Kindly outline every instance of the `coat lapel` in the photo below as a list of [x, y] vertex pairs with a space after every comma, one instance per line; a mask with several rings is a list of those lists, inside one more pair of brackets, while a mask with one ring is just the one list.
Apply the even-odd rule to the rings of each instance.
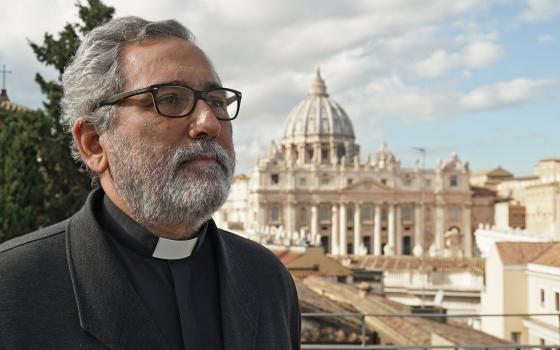
[[91, 193], [84, 207], [70, 219], [66, 232], [66, 246], [68, 263], [78, 310], [80, 326], [100, 341], [110, 349], [139, 349], [143, 348], [158, 349], [168, 349], [163, 336], [157, 327], [129, 281], [124, 270], [116, 259], [106, 238], [94, 215], [97, 205], [100, 205], [103, 193], [100, 189]]
[[232, 245], [233, 241], [220, 232], [213, 221], [211, 220], [208, 227], [210, 236], [215, 237], [215, 243], [218, 267], [223, 331], [225, 350], [249, 350], [254, 349], [257, 332], [258, 320], [258, 311], [257, 307], [258, 303], [251, 287], [252, 283], [249, 276], [246, 275], [246, 261], [239, 249]]

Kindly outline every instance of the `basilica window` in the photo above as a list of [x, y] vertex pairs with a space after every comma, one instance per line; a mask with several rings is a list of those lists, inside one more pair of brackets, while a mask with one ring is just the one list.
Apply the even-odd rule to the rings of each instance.
[[273, 222], [279, 222], [280, 216], [280, 211], [278, 205], [272, 205], [270, 208], [270, 221]]
[[449, 186], [452, 187], [458, 187], [458, 177], [457, 175], [453, 175], [449, 177]]
[[347, 181], [347, 185], [351, 185], [353, 183], [353, 179], [352, 178], [348, 178]]
[[412, 222], [413, 220], [413, 208], [410, 206], [404, 206], [402, 210], [402, 221], [405, 222]]
[[320, 181], [321, 185], [328, 185], [329, 183], [329, 176], [325, 174], [323, 176], [322, 174]]
[[321, 162], [324, 163], [328, 163], [329, 161], [329, 149], [327, 148], [322, 148], [321, 151]]
[[364, 221], [369, 221], [373, 220], [373, 208], [370, 206], [366, 206], [362, 208], [362, 217]]
[[459, 206], [455, 205], [449, 207], [449, 217], [450, 221], [452, 221], [456, 222], [460, 221], [461, 209]]
[[338, 144], [337, 147], [337, 156], [338, 158], [342, 158], [342, 156], [344, 156], [346, 152], [345, 153], [345, 148], [343, 144]]
[[325, 221], [329, 221], [330, 219], [330, 208], [327, 206], [321, 206], [320, 209], [320, 221], [324, 222]]
[[403, 185], [406, 186], [411, 186], [412, 184], [412, 177], [407, 175], [403, 179]]
[[306, 163], [311, 163], [313, 159], [313, 155], [314, 155], [313, 149], [307, 149], [306, 154]]
[[381, 182], [384, 186], [385, 185], [387, 184], [387, 179], [383, 178], [382, 177]]
[[279, 174], [271, 174], [271, 184], [279, 184], [280, 180], [279, 182]]

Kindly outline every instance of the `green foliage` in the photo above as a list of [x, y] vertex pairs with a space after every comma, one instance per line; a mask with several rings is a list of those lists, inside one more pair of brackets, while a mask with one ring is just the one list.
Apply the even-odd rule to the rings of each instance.
[[106, 6], [99, 0], [87, 0], [87, 3], [76, 2], [80, 21], [76, 23], [67, 23], [57, 36], [46, 32], [42, 44], [29, 43], [38, 60], [58, 72], [57, 80], [48, 80], [38, 73], [35, 78], [46, 98], [43, 104], [45, 110], [30, 112], [9, 112], [0, 110], [0, 242], [16, 236], [56, 222], [70, 216], [83, 205], [85, 199], [91, 188], [91, 180], [78, 167], [70, 156], [70, 137], [60, 122], [60, 100], [62, 96], [61, 76], [80, 43], [82, 36], [98, 25], [105, 23], [111, 19], [114, 13], [114, 8]]
[[44, 178], [38, 156], [37, 142], [42, 136], [38, 134], [45, 124], [44, 114], [37, 112], [8, 112], [0, 110], [0, 119], [2, 123], [0, 130], [0, 152], [2, 156], [0, 164], [0, 218], [0, 242], [35, 229], [44, 220], [43, 213], [43, 196]]

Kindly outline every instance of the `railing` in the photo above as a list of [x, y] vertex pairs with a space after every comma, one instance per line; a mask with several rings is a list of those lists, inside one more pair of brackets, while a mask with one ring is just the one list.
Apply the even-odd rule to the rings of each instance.
[[356, 313], [346, 312], [344, 313], [302, 313], [302, 319], [308, 317], [320, 318], [345, 317], [356, 317], [361, 319], [361, 335], [362, 343], [353, 345], [333, 344], [302, 344], [302, 349], [313, 350], [329, 349], [333, 350], [354, 349], [385, 349], [390, 350], [415, 349], [419, 350], [438, 349], [450, 349], [454, 350], [467, 349], [489, 350], [494, 349], [527, 349], [560, 350], [560, 344], [548, 345], [494, 344], [470, 344], [438, 345], [370, 345], [366, 344], [366, 333], [367, 329], [365, 319], [367, 317], [401, 317], [405, 318], [409, 317], [438, 318], [472, 318], [495, 317], [521, 317], [544, 316], [554, 316], [558, 318], [558, 335], [560, 340], [560, 313], [540, 313], [524, 314], [520, 313], [504, 314], [456, 314], [434, 313]]
[[505, 344], [473, 344], [451, 345], [318, 345], [304, 344], [301, 349], [314, 350], [351, 350], [366, 349], [373, 350], [371, 349], [382, 350], [423, 350], [440, 349], [461, 350], [465, 349], [474, 350], [515, 349], [535, 349], [550, 350], [554, 349], [556, 350], [560, 349], [560, 345], [527, 345]]

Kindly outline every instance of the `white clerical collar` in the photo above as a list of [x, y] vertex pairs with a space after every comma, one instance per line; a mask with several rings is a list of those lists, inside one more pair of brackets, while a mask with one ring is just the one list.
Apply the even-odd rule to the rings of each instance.
[[160, 237], [153, 252], [152, 257], [163, 259], [172, 260], [181, 259], [189, 257], [192, 253], [195, 247], [199, 237], [198, 236], [188, 240], [172, 240]]

